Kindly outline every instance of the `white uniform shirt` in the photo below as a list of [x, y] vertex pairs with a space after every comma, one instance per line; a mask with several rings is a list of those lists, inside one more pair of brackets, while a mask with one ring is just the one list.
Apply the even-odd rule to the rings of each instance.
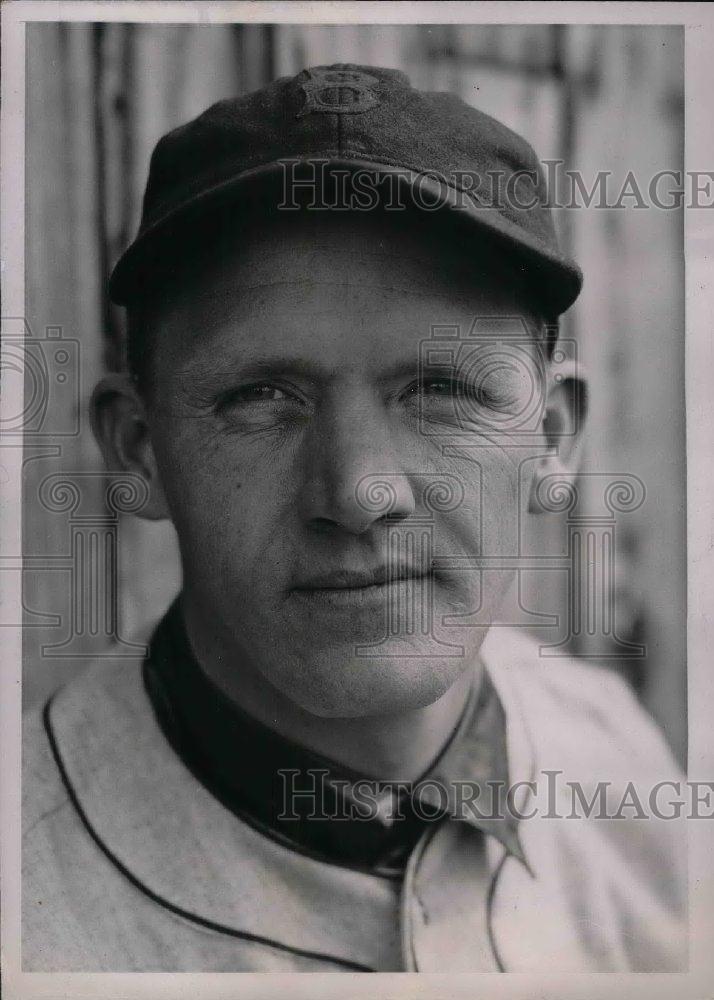
[[506, 971], [678, 971], [685, 968], [686, 833], [682, 820], [636, 819], [625, 809], [619, 818], [573, 817], [573, 781], [589, 800], [603, 781], [610, 813], [616, 811], [630, 782], [644, 804], [657, 782], [682, 780], [659, 732], [621, 679], [604, 670], [572, 660], [539, 658], [537, 647], [517, 632], [493, 628], [482, 648], [482, 658], [506, 712], [510, 782], [536, 782], [516, 798], [524, 818], [518, 827], [526, 865], [494, 838], [461, 821], [451, 819], [429, 828], [413, 851], [402, 883], [309, 858], [263, 835], [222, 806], [184, 766], [160, 731], [142, 683], [140, 664], [106, 658], [92, 665], [54, 698], [45, 721], [37, 710], [24, 720], [23, 968], [28, 971]]

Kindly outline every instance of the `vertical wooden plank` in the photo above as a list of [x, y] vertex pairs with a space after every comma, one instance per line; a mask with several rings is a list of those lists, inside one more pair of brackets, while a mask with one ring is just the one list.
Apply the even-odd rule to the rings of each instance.
[[[75, 473], [98, 467], [98, 453], [88, 426], [87, 401], [102, 366], [102, 314], [97, 261], [100, 250], [97, 236], [98, 202], [93, 120], [93, 86], [90, 32], [85, 28], [54, 24], [27, 24], [27, 66], [26, 315], [36, 341], [45, 342], [40, 349], [47, 361], [47, 411], [40, 435], [26, 435], [25, 451], [23, 548], [25, 555], [39, 557], [43, 567], [25, 572], [25, 605], [28, 610], [24, 639], [25, 666], [23, 696], [27, 704], [41, 698], [78, 668], [75, 663], [43, 656], [41, 646], [59, 642], [63, 637], [57, 627], [37, 627], [38, 615], [57, 615], [68, 629], [71, 608], [69, 572], [49, 568], [49, 561], [69, 554], [68, 514], [47, 511], [39, 501], [39, 488], [46, 476], [56, 472]], [[83, 503], [101, 511], [103, 482], [100, 477], [82, 484]], [[67, 363], [57, 368], [57, 345], [46, 339], [46, 327], [58, 328], [69, 343]]]
[[[685, 751], [685, 564], [683, 494], [684, 490], [682, 212], [635, 207], [631, 196], [620, 209], [581, 208], [573, 212], [576, 253], [583, 265], [587, 281], [576, 312], [583, 333], [582, 350], [592, 375], [592, 399], [587, 466], [592, 471], [630, 472], [640, 477], [648, 490], [645, 506], [618, 519], [624, 541], [618, 569], [618, 596], [622, 630], [635, 629], [641, 633], [649, 653], [642, 667], [643, 696], [682, 759]], [[611, 203], [615, 203], [629, 170], [644, 190], [658, 170], [682, 168], [682, 124], [680, 99], [682, 52], [679, 28], [602, 28], [602, 82], [599, 90], [583, 95], [578, 111], [578, 136], [575, 160], [592, 184], [598, 170], [612, 171]]]

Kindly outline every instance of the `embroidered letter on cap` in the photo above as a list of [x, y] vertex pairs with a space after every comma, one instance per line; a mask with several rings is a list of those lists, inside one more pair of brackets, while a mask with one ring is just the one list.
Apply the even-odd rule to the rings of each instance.
[[306, 78], [299, 83], [306, 97], [306, 105], [297, 117], [301, 117], [311, 112], [346, 113], [361, 113], [370, 109], [378, 104], [379, 100], [372, 88], [378, 82], [377, 78], [367, 74], [351, 70], [315, 69], [305, 71]]

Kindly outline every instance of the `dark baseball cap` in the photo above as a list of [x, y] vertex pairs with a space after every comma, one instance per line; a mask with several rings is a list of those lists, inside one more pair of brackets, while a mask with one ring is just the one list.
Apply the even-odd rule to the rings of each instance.
[[507, 127], [449, 93], [417, 91], [401, 71], [348, 64], [306, 69], [293, 78], [280, 78], [259, 91], [216, 103], [195, 119], [163, 136], [153, 151], [138, 235], [116, 264], [110, 280], [110, 295], [116, 303], [126, 305], [145, 294], [153, 275], [179, 256], [200, 255], [206, 244], [199, 236], [210, 217], [239, 231], [241, 211], [256, 204], [256, 191], [273, 190], [273, 201], [293, 197], [285, 185], [295, 179], [301, 196], [305, 194], [305, 177], [317, 167], [384, 181], [391, 179], [411, 193], [413, 204], [434, 216], [447, 213], [458, 218], [479, 239], [490, 240], [518, 258], [549, 317], [555, 317], [572, 305], [582, 287], [582, 274], [576, 263], [560, 252], [548, 200], [544, 172], [530, 144]]

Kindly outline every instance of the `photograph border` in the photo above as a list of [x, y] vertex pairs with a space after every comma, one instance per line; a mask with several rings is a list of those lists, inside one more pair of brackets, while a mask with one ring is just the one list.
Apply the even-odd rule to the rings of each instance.
[[[2, 629], [2, 669], [0, 673], [0, 789], [3, 989], [7, 998], [106, 997], [268, 997], [289, 995], [317, 1000], [322, 997], [510, 997], [531, 1000], [535, 996], [590, 1000], [612, 996], [702, 999], [711, 996], [714, 975], [714, 821], [689, 822], [690, 970], [686, 973], [531, 974], [321, 973], [22, 973], [20, 959], [20, 917], [21, 689], [22, 627]], [[38, 21], [215, 24], [228, 22], [354, 24], [436, 23], [501, 24], [682, 24], [685, 30], [685, 171], [714, 170], [714, 132], [710, 123], [714, 88], [714, 9], [708, 3], [371, 3], [163, 2], [10, 0], [2, 5], [2, 173], [0, 245], [3, 317], [25, 315], [24, 245], [25, 241], [25, 23]], [[714, 249], [714, 208], [689, 208], [685, 211], [687, 518], [687, 604], [689, 780], [714, 782], [714, 673], [710, 667], [714, 646], [714, 396], [714, 340], [711, 321]], [[22, 440], [0, 441], [0, 552], [22, 552], [21, 472]], [[0, 600], [8, 620], [22, 620], [21, 572], [0, 572]], [[17, 394], [0, 392], [0, 415], [19, 412]]]

